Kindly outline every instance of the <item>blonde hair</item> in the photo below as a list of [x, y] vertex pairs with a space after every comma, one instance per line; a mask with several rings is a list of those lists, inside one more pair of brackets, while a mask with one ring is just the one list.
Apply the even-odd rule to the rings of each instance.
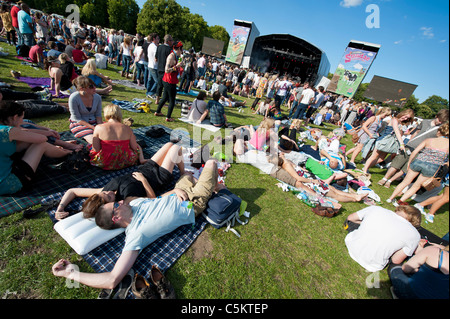
[[415, 227], [416, 227], [420, 226], [421, 222], [421, 215], [420, 211], [416, 208], [412, 206], [406, 205], [401, 205], [396, 208], [395, 212], [403, 211], [406, 215], [406, 219]]
[[96, 62], [95, 59], [88, 59], [83, 67], [81, 72], [83, 76], [88, 76], [97, 72]]
[[260, 131], [265, 130], [266, 132], [270, 130], [274, 125], [275, 123], [274, 119], [270, 118], [267, 118], [262, 121], [261, 122], [257, 130]]
[[61, 53], [58, 57], [59, 60], [62, 64], [69, 60], [69, 56], [65, 53]]
[[112, 119], [118, 121], [118, 122], [122, 122], [122, 113], [120, 107], [114, 104], [110, 104], [106, 106], [105, 106], [103, 110], [104, 116], [106, 120]]
[[438, 132], [442, 135], [440, 136], [449, 137], [449, 122], [447, 122], [443, 124], [439, 127]]
[[401, 123], [403, 124], [412, 123], [414, 119], [414, 111], [411, 109], [407, 109], [398, 113], [396, 117], [398, 121], [401, 117], [408, 115], [411, 118]]
[[392, 114], [392, 110], [390, 108], [386, 107], [383, 107], [381, 108], [377, 111], [376, 116], [383, 115], [381, 114], [386, 114], [386, 116], [388, 116]]

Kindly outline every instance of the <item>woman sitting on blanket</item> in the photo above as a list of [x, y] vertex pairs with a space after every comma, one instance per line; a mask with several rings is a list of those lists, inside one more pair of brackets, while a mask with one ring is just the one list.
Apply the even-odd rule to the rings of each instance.
[[103, 82], [104, 83], [109, 86], [113, 86], [112, 80], [108, 77], [97, 71], [96, 60], [94, 59], [88, 59], [81, 72], [83, 76], [89, 77], [89, 78], [93, 80], [96, 86], [97, 87], [101, 86]]
[[125, 199], [129, 197], [145, 197], [154, 198], [163, 191], [173, 182], [173, 176], [172, 174], [174, 166], [177, 165], [182, 176], [185, 173], [181, 147], [172, 143], [167, 143], [153, 155], [154, 156], [143, 165], [138, 166], [136, 172], [130, 173], [114, 178], [102, 188], [74, 188], [70, 189], [64, 194], [56, 211], [55, 218], [59, 220], [67, 217], [70, 214], [65, 209], [68, 204], [77, 197], [88, 197], [83, 204], [82, 211], [85, 218], [93, 217], [98, 208], [102, 205], [109, 202], [117, 202]]
[[68, 93], [68, 95], [77, 89], [73, 86], [72, 81], [78, 76], [74, 70], [74, 66], [70, 60], [67, 54], [63, 53], [56, 59], [50, 58], [44, 61], [44, 66], [48, 71], [49, 75], [51, 79], [51, 85], [50, 90], [55, 90], [55, 97], [59, 97], [62, 90], [63, 91], [67, 91], [62, 93]]
[[96, 88], [94, 82], [90, 79], [84, 76], [79, 76], [74, 80], [74, 84], [77, 88], [77, 92], [71, 94], [69, 98], [70, 122], [70, 131], [78, 138], [84, 138], [89, 144], [93, 144], [93, 134], [95, 126], [102, 123], [102, 100], [95, 90]]
[[104, 113], [105, 122], [96, 126], [93, 132], [93, 139], [92, 148], [90, 151], [90, 163], [94, 166], [107, 170], [117, 170], [135, 165], [139, 161], [140, 165], [146, 162], [144, 158], [142, 150], [136, 141], [136, 137], [130, 127], [122, 123], [122, 113], [120, 107], [113, 104], [105, 106]]
[[204, 91], [200, 91], [197, 97], [193, 102], [191, 108], [188, 113], [188, 119], [199, 124], [201, 124], [201, 120], [202, 116], [206, 109], [207, 104], [204, 100], [206, 96], [206, 92]]
[[72, 150], [67, 150], [53, 145], [47, 142], [48, 140], [47, 136], [22, 129], [23, 120], [25, 108], [21, 105], [12, 101], [0, 101], [0, 195], [13, 194], [25, 187], [29, 187], [34, 177], [37, 168], [43, 155], [53, 158], [61, 158], [72, 152]]

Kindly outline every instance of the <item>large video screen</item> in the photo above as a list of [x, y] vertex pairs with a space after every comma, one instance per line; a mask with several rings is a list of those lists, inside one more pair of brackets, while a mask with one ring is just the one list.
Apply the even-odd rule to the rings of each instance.
[[222, 58], [223, 49], [224, 45], [224, 41], [222, 41], [207, 37], [204, 37], [203, 41], [202, 52], [209, 55], [213, 56], [217, 58]]
[[403, 107], [409, 98], [413, 93], [417, 86], [417, 85], [399, 81], [375, 75], [364, 93], [364, 97], [373, 100], [387, 104], [393, 106], [399, 107]]
[[226, 57], [226, 61], [237, 64], [241, 64], [246, 47], [250, 32], [252, 28], [242, 26], [234, 25], [232, 36], [229, 43]]

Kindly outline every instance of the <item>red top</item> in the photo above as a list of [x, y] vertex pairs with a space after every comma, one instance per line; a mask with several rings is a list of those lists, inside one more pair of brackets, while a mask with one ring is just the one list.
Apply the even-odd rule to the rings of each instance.
[[90, 163], [94, 166], [101, 168], [105, 170], [116, 170], [132, 166], [138, 164], [139, 154], [132, 150], [129, 144], [130, 140], [115, 140], [105, 141], [101, 140], [101, 148], [99, 152], [95, 152], [92, 148], [90, 151]]
[[43, 50], [40, 46], [36, 44], [37, 45], [32, 46], [29, 52], [29, 56], [30, 60], [34, 63], [37, 63], [38, 61], [37, 59], [38, 55], [42, 55], [43, 54]]
[[73, 61], [76, 63], [81, 63], [88, 58], [86, 56], [85, 54], [82, 50], [74, 49], [72, 52]]
[[13, 27], [17, 28], [19, 27], [18, 22], [17, 14], [21, 9], [19, 7], [15, 6], [13, 6], [10, 13], [12, 18], [12, 23]]

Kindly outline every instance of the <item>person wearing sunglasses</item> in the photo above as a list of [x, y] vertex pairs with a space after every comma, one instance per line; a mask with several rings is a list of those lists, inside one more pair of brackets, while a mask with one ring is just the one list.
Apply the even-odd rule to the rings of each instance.
[[96, 86], [92, 79], [85, 76], [78, 76], [73, 82], [77, 90], [78, 91], [71, 94], [68, 101], [70, 114], [70, 129], [75, 137], [85, 139], [89, 144], [93, 144], [93, 132], [96, 125], [103, 123], [102, 116], [102, 100], [99, 94], [96, 93]]
[[106, 203], [124, 200], [134, 197], [143, 197], [154, 198], [166, 190], [168, 185], [172, 183], [174, 179], [172, 174], [175, 164], [178, 168], [181, 176], [185, 174], [184, 165], [182, 158], [181, 147], [169, 142], [157, 151], [145, 164], [138, 166], [136, 172], [126, 174], [112, 179], [103, 188], [70, 188], [62, 197], [55, 213], [55, 217], [58, 221], [70, 215], [66, 208], [76, 197], [86, 197], [82, 207], [83, 217], [88, 218], [93, 217], [100, 206]]
[[174, 189], [155, 199], [141, 198], [135, 198], [129, 202], [123, 201], [110, 202], [101, 206], [94, 217], [98, 226], [105, 229], [124, 228], [126, 236], [123, 250], [111, 272], [93, 273], [78, 272], [78, 268], [65, 259], [61, 259], [53, 265], [52, 271], [55, 276], [67, 278], [95, 288], [112, 289], [118, 285], [132, 267], [141, 251], [158, 238], [171, 232], [182, 225], [193, 224], [196, 218], [205, 208], [207, 202], [214, 192], [223, 187], [217, 183], [218, 177], [217, 165], [215, 160], [208, 160], [197, 182], [189, 175], [184, 175], [177, 183]]

